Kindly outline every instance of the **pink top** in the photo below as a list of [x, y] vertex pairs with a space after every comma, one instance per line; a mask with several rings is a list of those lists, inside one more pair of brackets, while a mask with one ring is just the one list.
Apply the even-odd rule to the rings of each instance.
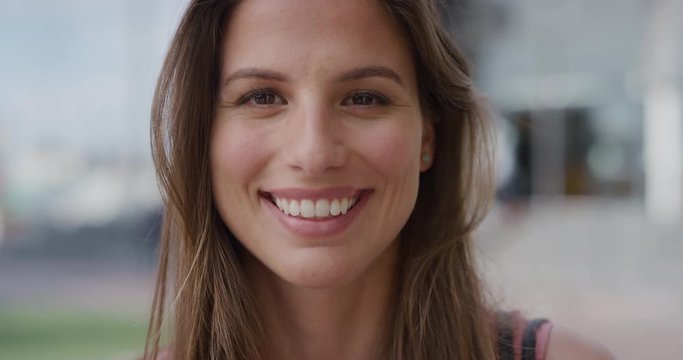
[[536, 344], [536, 360], [544, 360], [546, 356], [547, 352], [548, 342], [549, 344], [550, 333], [552, 329], [552, 323], [546, 322], [540, 326], [537, 333]]
[[[536, 331], [535, 354], [535, 360], [545, 360], [551, 331], [552, 329], [552, 323], [548, 321], [540, 325]], [[523, 336], [526, 329], [530, 322], [519, 313], [516, 311], [512, 313], [515, 320], [514, 339], [513, 337], [515, 359], [521, 360], [522, 356], [522, 350]]]

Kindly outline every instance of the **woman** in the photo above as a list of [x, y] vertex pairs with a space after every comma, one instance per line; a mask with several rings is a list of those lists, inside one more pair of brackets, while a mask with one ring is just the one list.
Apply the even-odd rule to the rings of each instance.
[[[492, 194], [489, 128], [474, 95], [466, 62], [436, 20], [436, 11], [430, 1], [308, 0], [197, 0], [190, 3], [170, 48], [158, 85], [153, 111], [153, 152], [166, 207], [159, 275], [145, 358], [157, 358], [168, 284], [173, 279], [171, 308], [175, 322], [167, 357], [191, 359], [493, 359], [514, 348], [519, 320], [503, 321], [488, 309], [471, 254], [471, 233], [482, 218]], [[579, 340], [572, 349], [565, 348], [576, 338], [555, 329], [547, 351], [548, 359], [574, 358], [582, 350], [585, 358], [605, 358]], [[536, 350], [540, 359], [545, 351], [543, 344]]]

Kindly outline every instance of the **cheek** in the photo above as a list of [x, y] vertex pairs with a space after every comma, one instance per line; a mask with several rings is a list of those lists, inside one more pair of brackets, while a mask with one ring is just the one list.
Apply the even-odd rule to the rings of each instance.
[[232, 182], [246, 181], [253, 176], [264, 162], [266, 158], [267, 149], [264, 145], [263, 136], [256, 131], [246, 128], [235, 126], [227, 122], [218, 122], [212, 131], [211, 143], [210, 147], [211, 151], [211, 164], [214, 183], [215, 187], [230, 181], [232, 186], [239, 185]]
[[376, 131], [366, 132], [362, 137], [361, 146], [363, 146], [366, 157], [373, 165], [373, 166], [383, 174], [388, 175], [404, 175], [412, 173], [419, 174], [419, 155], [421, 140], [421, 128], [417, 126], [399, 126], [392, 124]]

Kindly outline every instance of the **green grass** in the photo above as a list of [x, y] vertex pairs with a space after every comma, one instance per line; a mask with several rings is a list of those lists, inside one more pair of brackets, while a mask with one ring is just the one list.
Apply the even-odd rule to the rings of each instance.
[[32, 310], [0, 307], [0, 360], [40, 360], [67, 359], [71, 360], [88, 359], [134, 359], [142, 353], [146, 331], [146, 322], [144, 318], [138, 318], [132, 315], [119, 315], [88, 312], [49, 310]]

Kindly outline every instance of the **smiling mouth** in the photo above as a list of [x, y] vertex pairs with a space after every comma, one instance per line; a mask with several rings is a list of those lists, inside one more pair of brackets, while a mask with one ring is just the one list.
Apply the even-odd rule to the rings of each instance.
[[345, 197], [327, 198], [316, 198], [318, 199], [306, 198], [292, 199], [277, 197], [270, 193], [264, 192], [260, 194], [263, 198], [270, 202], [286, 215], [293, 218], [314, 219], [325, 219], [337, 217], [347, 214], [356, 204], [370, 192], [370, 190], [363, 190], [353, 195]]

